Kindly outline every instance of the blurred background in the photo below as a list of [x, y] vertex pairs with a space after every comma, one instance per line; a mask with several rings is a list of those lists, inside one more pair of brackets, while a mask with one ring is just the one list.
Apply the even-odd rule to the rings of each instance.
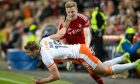
[[[57, 27], [59, 23], [59, 21], [63, 20], [65, 17], [65, 11], [64, 4], [69, 0], [0, 0], [0, 60], [5, 62], [9, 65], [5, 67], [9, 68], [7, 69], [28, 70], [36, 70], [38, 69], [43, 70], [47, 68], [41, 63], [40, 58], [29, 58], [24, 51], [23, 47], [27, 42], [31, 40], [36, 40], [38, 43], [42, 37], [48, 36], [57, 32], [58, 31]], [[136, 41], [136, 39], [140, 38], [139, 31], [140, 33], [140, 0], [74, 0], [78, 5], [79, 12], [85, 15], [91, 20], [92, 18], [92, 13], [96, 7], [99, 7], [102, 11], [106, 17], [105, 20], [107, 23], [103, 37], [105, 54], [104, 59], [105, 60], [113, 59], [116, 51], [116, 48], [119, 43], [121, 39], [125, 34], [125, 30], [129, 27], [133, 28], [136, 32], [137, 33], [137, 37], [135, 37], [135, 39], [134, 44]], [[72, 65], [70, 65], [66, 63], [61, 63], [57, 65], [59, 66], [57, 67], [64, 67], [66, 71], [67, 70], [72, 71], [73, 69]], [[136, 77], [140, 77], [140, 75], [136, 75]], [[138, 57], [140, 54], [137, 54]]]

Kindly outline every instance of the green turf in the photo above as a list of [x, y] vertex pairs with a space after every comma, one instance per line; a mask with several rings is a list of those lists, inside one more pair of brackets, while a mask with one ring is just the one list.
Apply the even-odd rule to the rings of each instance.
[[3, 84], [16, 84], [11, 82], [6, 81], [0, 80], [0, 83]]
[[[32, 76], [21, 74], [17, 74], [16, 72], [8, 71], [0, 71], [0, 84], [35, 84]], [[66, 81], [60, 80], [58, 81], [56, 81], [48, 84], [73, 84], [71, 83]]]

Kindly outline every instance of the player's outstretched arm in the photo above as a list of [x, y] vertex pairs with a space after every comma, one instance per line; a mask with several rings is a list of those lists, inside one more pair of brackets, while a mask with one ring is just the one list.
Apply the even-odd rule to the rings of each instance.
[[53, 65], [48, 68], [48, 69], [51, 73], [51, 75], [46, 78], [38, 80], [36, 80], [36, 84], [43, 84], [51, 82], [58, 80], [59, 80], [60, 76], [58, 69], [55, 63]]
[[88, 27], [84, 28], [84, 33], [86, 46], [89, 47], [90, 45], [91, 40], [90, 33], [90, 29], [91, 28]]
[[50, 38], [54, 40], [58, 40], [64, 36], [68, 27], [69, 27], [71, 20], [72, 19], [68, 16], [67, 16], [65, 21], [63, 23], [63, 28], [59, 30], [56, 34], [51, 35]]
[[64, 36], [66, 31], [66, 28], [61, 28], [63, 29], [60, 29], [57, 33], [50, 36], [49, 37], [53, 40], [58, 40]]

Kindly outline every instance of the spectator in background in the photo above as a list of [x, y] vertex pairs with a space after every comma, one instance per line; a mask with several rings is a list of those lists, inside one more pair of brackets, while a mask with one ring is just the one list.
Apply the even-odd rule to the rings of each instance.
[[21, 49], [22, 45], [22, 39], [21, 34], [22, 32], [20, 30], [22, 24], [19, 20], [16, 24], [16, 25], [12, 30], [10, 34], [10, 38], [11, 36], [10, 40], [9, 44], [8, 42], [7, 48], [17, 48]]
[[[47, 2], [45, 2], [45, 7], [42, 12], [40, 16], [40, 20], [42, 21], [46, 18], [50, 16], [56, 16], [57, 17], [58, 16], [61, 11], [62, 13], [61, 8], [60, 6], [59, 8], [58, 0], [51, 0]], [[59, 13], [59, 11], [60, 11], [60, 12]]]
[[23, 42], [22, 37], [22, 29], [21, 31], [22, 27], [22, 22], [20, 21], [18, 21], [16, 22], [14, 27], [12, 27], [12, 30], [8, 29], [6, 30], [8, 31], [4, 31], [3, 29], [3, 33], [2, 31], [0, 37], [2, 35], [1, 41], [0, 44], [1, 42], [1, 47], [4, 52], [5, 56], [7, 54], [7, 50], [10, 49], [22, 49], [22, 40]]
[[6, 21], [4, 17], [1, 17], [0, 20], [0, 29], [4, 28], [6, 25]]
[[26, 33], [23, 39], [24, 39], [23, 42], [24, 40], [23, 45], [24, 46], [27, 42], [32, 41], [36, 41], [38, 44], [40, 39], [38, 39], [36, 35], [36, 31], [38, 28], [38, 26], [36, 24], [32, 23], [31, 25], [27, 26], [24, 30], [25, 34]]
[[126, 52], [130, 53], [131, 57], [131, 60], [132, 62], [136, 60], [132, 59], [135, 58], [133, 56], [138, 48], [139, 48], [140, 44], [140, 42], [138, 42], [133, 45], [133, 39], [135, 32], [134, 28], [129, 27], [129, 28], [126, 29], [125, 33], [125, 37], [121, 39], [121, 40], [118, 46], [117, 45], [117, 49], [116, 53], [117, 51], [116, 56], [120, 56]]
[[[6, 51], [5, 36], [5, 33], [1, 32], [0, 34], [0, 57], [3, 56], [1, 57], [5, 57]], [[1, 28], [0, 30], [1, 31]]]
[[[135, 32], [134, 28], [129, 27], [129, 28], [126, 29], [125, 33], [125, 37], [121, 39], [120, 43], [118, 44], [115, 56], [115, 58], [118, 57], [127, 52], [130, 54], [130, 58], [132, 62], [133, 62], [138, 59], [140, 58], [140, 57], [136, 55], [136, 52], [140, 45], [140, 42], [139, 41], [134, 44], [133, 45], [133, 40], [135, 33]], [[125, 74], [124, 73], [124, 78], [126, 75], [126, 77], [129, 75]], [[134, 73], [130, 73], [130, 77], [132, 74]]]
[[[138, 31], [134, 36], [133, 40], [133, 44], [135, 44], [135, 43], [140, 41], [140, 33]], [[140, 58], [140, 45], [138, 49], [137, 48], [135, 55], [134, 53], [135, 57], [135, 60]], [[140, 78], [140, 71], [135, 71], [134, 69], [134, 73], [133, 71], [135, 77], [136, 77]]]
[[[133, 44], [134, 44], [140, 41], [140, 32], [137, 32], [134, 36], [133, 40]], [[135, 54], [137, 58], [135, 59], [139, 59], [140, 57], [140, 45], [138, 49], [137, 49]]]
[[[107, 24], [105, 15], [102, 11], [100, 7], [95, 7], [92, 13], [91, 24], [90, 28], [91, 26], [92, 39], [91, 44], [93, 47], [95, 51], [96, 56], [98, 56], [98, 57], [101, 61], [105, 61], [105, 53], [103, 45], [103, 37], [105, 30]], [[102, 4], [101, 5], [102, 7]]]

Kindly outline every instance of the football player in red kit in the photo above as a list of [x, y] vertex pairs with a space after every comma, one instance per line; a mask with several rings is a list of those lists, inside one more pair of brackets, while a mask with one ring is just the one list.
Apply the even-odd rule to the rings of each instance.
[[[88, 46], [89, 48], [91, 39], [90, 34], [89, 22], [88, 18], [84, 15], [79, 13], [78, 14], [77, 3], [72, 1], [68, 1], [65, 5], [66, 15], [67, 13], [66, 20], [68, 20], [64, 22], [68, 22], [67, 23], [69, 22], [69, 27], [68, 25], [67, 29], [62, 29], [64, 28], [63, 21], [61, 23], [60, 21], [59, 27], [59, 31], [63, 31], [61, 33], [62, 38], [61, 39], [62, 42], [68, 44], [78, 44], [78, 43], [82, 44], [86, 44], [87, 48]], [[99, 84], [104, 84], [103, 80], [100, 76], [90, 72], [94, 72], [89, 70], [91, 69], [87, 69], [93, 79], [95, 79], [95, 81]], [[77, 61], [73, 61], [73, 63], [77, 63]]]
[[[90, 36], [89, 21], [87, 17], [82, 14], [79, 14], [77, 11], [77, 5], [75, 8], [76, 3], [75, 2], [67, 2], [65, 6], [66, 8], [67, 17], [65, 18], [70, 18], [71, 20], [69, 27], [67, 29], [65, 34], [62, 39], [68, 44], [79, 44], [77, 43], [86, 44], [89, 48], [90, 42], [90, 38], [91, 40]], [[63, 28], [63, 23], [60, 22], [60, 24], [59, 29]], [[73, 4], [75, 3], [75, 5]]]

